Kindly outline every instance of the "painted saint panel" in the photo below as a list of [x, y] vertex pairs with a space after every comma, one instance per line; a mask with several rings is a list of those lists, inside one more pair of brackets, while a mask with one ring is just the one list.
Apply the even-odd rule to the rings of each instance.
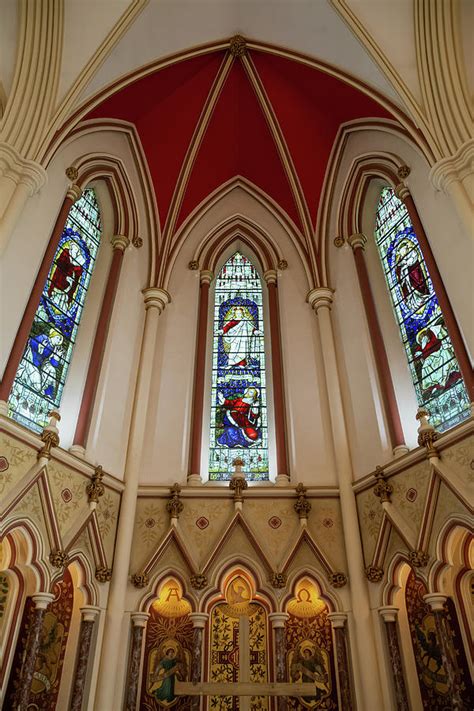
[[319, 597], [316, 587], [308, 578], [299, 582], [295, 590], [296, 596], [287, 604], [288, 619], [285, 624], [287, 656], [288, 680], [292, 682], [314, 683], [314, 694], [306, 697], [288, 699], [288, 708], [294, 711], [306, 709], [323, 709], [327, 711], [334, 711], [338, 709], [333, 653], [332, 635], [327, 606]]
[[[65, 653], [73, 609], [74, 589], [73, 583], [69, 570], [65, 569], [63, 579], [55, 583], [53, 589], [54, 599], [44, 616], [40, 639], [40, 643], [35, 666], [29, 701], [31, 709], [41, 709], [41, 711], [55, 711], [57, 702]], [[29, 597], [26, 602], [8, 686], [5, 698], [9, 708], [16, 708], [15, 699], [19, 686], [23, 658], [31, 624], [33, 619], [34, 604]]]
[[189, 615], [191, 608], [189, 603], [182, 595], [181, 587], [177, 581], [169, 580], [162, 586], [158, 599], [151, 605], [145, 642], [144, 669], [142, 685], [140, 709], [144, 711], [160, 711], [171, 707], [176, 711], [186, 711], [190, 706], [190, 697], [176, 697], [174, 691], [175, 680], [186, 681], [190, 680], [193, 628]]
[[430, 421], [438, 430], [443, 431], [465, 420], [470, 414], [470, 403], [450, 338], [447, 331], [440, 306], [431, 279], [405, 205], [398, 199], [391, 188], [384, 188], [378, 203], [375, 235], [380, 257], [406, 354], [419, 405], [427, 409], [430, 414]]
[[29, 428], [39, 432], [47, 425], [49, 412], [60, 405], [62, 395], [90, 280], [98, 251], [101, 232], [100, 212], [94, 190], [89, 187], [71, 208], [48, 275], [25, 349], [16, 374], [9, 400], [9, 416]]
[[262, 286], [257, 270], [245, 256], [236, 252], [223, 266], [216, 280], [215, 291], [213, 352], [212, 357], [212, 385], [209, 472], [210, 480], [229, 480], [233, 471], [232, 462], [238, 457], [243, 460], [246, 477], [251, 480], [268, 480], [268, 444]]

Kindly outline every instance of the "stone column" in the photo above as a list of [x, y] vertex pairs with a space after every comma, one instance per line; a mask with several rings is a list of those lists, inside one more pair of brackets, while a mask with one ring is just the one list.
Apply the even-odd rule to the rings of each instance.
[[81, 711], [83, 704], [86, 678], [88, 667], [91, 647], [91, 643], [95, 622], [100, 612], [100, 608], [93, 606], [85, 606], [80, 609], [82, 617], [78, 645], [77, 659], [72, 688], [71, 699], [69, 709], [71, 711]]
[[443, 667], [447, 674], [449, 686], [451, 690], [450, 708], [454, 711], [468, 711], [467, 707], [462, 699], [459, 681], [459, 675], [455, 666], [456, 652], [452, 642], [452, 636], [448, 628], [448, 621], [446, 615], [446, 611], [444, 606], [447, 600], [447, 596], [437, 593], [429, 593], [423, 597], [424, 601], [429, 605], [434, 616], [437, 640], [440, 648]]
[[[287, 678], [286, 665], [286, 652], [285, 629], [285, 623], [288, 618], [288, 614], [279, 612], [269, 614], [269, 619], [272, 626], [274, 637], [276, 676], [276, 682], [286, 682]], [[287, 711], [288, 706], [287, 701], [287, 697], [279, 697], [277, 699], [277, 705], [278, 711]]]
[[122, 496], [116, 542], [113, 570], [109, 594], [101, 653], [101, 663], [98, 678], [96, 708], [102, 711], [114, 711], [121, 706], [120, 697], [122, 689], [117, 679], [117, 671], [122, 653], [122, 624], [125, 607], [125, 599], [129, 578], [130, 557], [133, 535], [141, 460], [147, 417], [148, 406], [159, 317], [170, 300], [169, 294], [160, 288], [148, 288], [143, 291], [146, 312], [142, 344], [137, 371], [137, 381], [134, 400], [125, 468], [125, 487]]
[[85, 453], [85, 447], [90, 425], [95, 396], [100, 375], [103, 356], [106, 344], [108, 330], [111, 318], [125, 250], [129, 244], [129, 238], [118, 235], [112, 238], [113, 255], [98, 320], [84, 388], [72, 447], [70, 451], [82, 457]]
[[[33, 322], [53, 259], [71, 207], [82, 196], [82, 191], [77, 185], [73, 185], [68, 191], [57, 218], [26, 306], [15, 339], [13, 343], [0, 386], [0, 401], [7, 401], [30, 333]], [[2, 409], [6, 411], [4, 405]]]
[[284, 391], [280, 325], [278, 301], [277, 274], [276, 270], [267, 270], [264, 275], [268, 290], [268, 297], [271, 343], [271, 357], [275, 426], [275, 432], [277, 467], [276, 485], [285, 485], [289, 483], [288, 459], [286, 444], [285, 427], [285, 410]]
[[[351, 686], [351, 672], [348, 659], [347, 648], [346, 629], [347, 613], [335, 612], [327, 614], [334, 632], [335, 652], [335, 665], [338, 677], [341, 708], [345, 711], [354, 711], [353, 697]], [[360, 661], [362, 666], [367, 662], [363, 656]], [[384, 708], [381, 706], [369, 706], [363, 708]]]
[[[196, 612], [189, 614], [193, 625], [193, 644], [192, 657], [191, 682], [200, 682], [202, 679], [202, 667], [203, 651], [204, 631], [209, 617], [209, 613]], [[200, 696], [195, 696], [191, 698], [191, 711], [199, 711], [200, 705]]]
[[208, 323], [209, 289], [214, 274], [208, 270], [201, 270], [200, 275], [200, 284], [199, 307], [197, 338], [196, 348], [194, 382], [191, 436], [191, 447], [188, 480], [188, 484], [201, 484], [201, 448], [205, 382], [207, 329]]
[[131, 616], [132, 627], [131, 632], [130, 657], [126, 688], [125, 711], [136, 711], [138, 699], [138, 688], [142, 658], [143, 641], [149, 613], [137, 612], [133, 612]]
[[334, 445], [334, 451], [339, 487], [344, 539], [348, 563], [350, 591], [354, 616], [354, 628], [357, 653], [361, 663], [359, 668], [362, 696], [360, 703], [361, 708], [383, 709], [383, 702], [380, 676], [373, 624], [369, 602], [368, 584], [364, 572], [364, 563], [355, 496], [352, 488], [353, 476], [350, 452], [337, 364], [337, 358], [331, 318], [332, 290], [326, 287], [321, 287], [311, 291], [308, 295], [308, 301], [317, 313], [328, 394], [329, 408]]
[[408, 452], [408, 447], [406, 446], [388, 359], [382, 334], [379, 323], [377, 312], [364, 257], [364, 248], [367, 240], [363, 234], [354, 234], [348, 238], [348, 242], [352, 248], [369, 331], [371, 339], [382, 397], [389, 433], [394, 455], [399, 456]]
[[412, 197], [410, 191], [404, 184], [399, 184], [395, 191], [398, 198], [404, 202], [414, 229], [436, 293], [443, 316], [464, 381], [471, 402], [474, 402], [474, 382], [470, 359], [459, 327], [435, 259]]
[[27, 711], [31, 686], [39, 646], [42, 627], [44, 618], [47, 608], [54, 598], [52, 593], [41, 592], [31, 596], [35, 606], [31, 611], [31, 625], [29, 631], [21, 673], [20, 681], [16, 699], [16, 707], [15, 711]]
[[390, 663], [393, 673], [394, 688], [397, 711], [410, 711], [404, 675], [397, 628], [397, 622], [398, 608], [391, 606], [379, 607], [378, 612], [383, 620], [386, 633], [387, 644], [389, 652]]

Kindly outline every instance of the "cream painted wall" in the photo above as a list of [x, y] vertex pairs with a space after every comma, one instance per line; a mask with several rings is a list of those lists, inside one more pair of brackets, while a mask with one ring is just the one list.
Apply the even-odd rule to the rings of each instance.
[[[329, 283], [336, 291], [334, 305], [335, 330], [345, 407], [350, 436], [355, 477], [361, 477], [391, 457], [391, 453], [382, 410], [380, 392], [352, 251], [347, 245], [337, 250], [332, 244], [332, 237], [336, 235], [336, 200], [330, 217], [329, 242]], [[466, 285], [470, 279], [473, 247], [447, 197], [433, 189], [428, 179], [428, 168], [423, 159], [411, 145], [395, 135], [372, 130], [358, 132], [350, 136], [340, 165], [335, 194], [340, 195], [352, 163], [358, 156], [383, 152], [399, 155], [413, 170], [406, 182], [412, 193], [459, 323], [468, 345], [474, 346], [474, 333], [471, 302], [466, 297]], [[410, 448], [417, 445], [416, 400], [405, 355], [393, 314], [385, 282], [373, 239], [374, 213], [381, 184], [372, 184], [366, 196], [363, 220], [363, 230], [368, 239], [365, 255], [391, 369], [406, 442]]]
[[[287, 417], [289, 423], [288, 442], [291, 478], [313, 485], [332, 485], [336, 483], [330, 436], [325, 415], [325, 399], [320, 361], [317, 353], [318, 337], [315, 318], [306, 302], [308, 284], [296, 250], [282, 225], [273, 214], [241, 188], [235, 188], [211, 209], [195, 224], [179, 253], [173, 268], [169, 284], [172, 301], [160, 318], [150, 408], [148, 414], [150, 425], [145, 444], [141, 484], [168, 484], [186, 480], [188, 463], [199, 280], [198, 274], [186, 268], [199, 242], [218, 224], [228, 217], [241, 214], [255, 221], [277, 242], [290, 267], [279, 276], [280, 306]], [[206, 446], [208, 433], [205, 427], [203, 437]], [[207, 391], [205, 397], [205, 408], [211, 395]], [[205, 376], [210, 389], [210, 370]], [[206, 462], [204, 446], [202, 462]], [[209, 347], [206, 358], [211, 358]], [[204, 422], [209, 422], [205, 412]]]

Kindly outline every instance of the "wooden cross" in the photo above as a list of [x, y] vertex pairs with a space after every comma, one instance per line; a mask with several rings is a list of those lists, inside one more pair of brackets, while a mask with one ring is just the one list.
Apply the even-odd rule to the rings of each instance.
[[309, 697], [315, 695], [316, 688], [314, 683], [303, 683], [261, 682], [257, 683], [251, 682], [250, 646], [249, 633], [249, 620], [248, 616], [241, 616], [239, 623], [239, 682], [183, 682], [176, 679], [174, 693], [178, 696], [239, 696], [239, 705], [240, 711], [250, 711], [250, 696], [265, 696], [280, 697], [284, 696], [299, 697]]

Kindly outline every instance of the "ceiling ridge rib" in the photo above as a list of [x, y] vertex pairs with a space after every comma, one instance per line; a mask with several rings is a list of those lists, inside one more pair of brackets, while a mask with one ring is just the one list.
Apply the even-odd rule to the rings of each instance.
[[289, 184], [296, 205], [303, 230], [303, 234], [306, 239], [308, 252], [309, 252], [313, 269], [318, 273], [318, 269], [313, 240], [313, 228], [309, 210], [305, 195], [285, 138], [274, 109], [268, 96], [261, 78], [249, 54], [247, 53], [240, 58], [248, 78], [257, 98], [260, 107], [263, 113], [275, 143], [281, 163]]
[[185, 192], [194, 163], [214, 110], [221, 92], [229, 74], [235, 58], [228, 52], [221, 64], [208, 94], [185, 155], [173, 193], [163, 231], [163, 258], [160, 265], [160, 278], [165, 266], [168, 249], [176, 224], [182, 204]]

